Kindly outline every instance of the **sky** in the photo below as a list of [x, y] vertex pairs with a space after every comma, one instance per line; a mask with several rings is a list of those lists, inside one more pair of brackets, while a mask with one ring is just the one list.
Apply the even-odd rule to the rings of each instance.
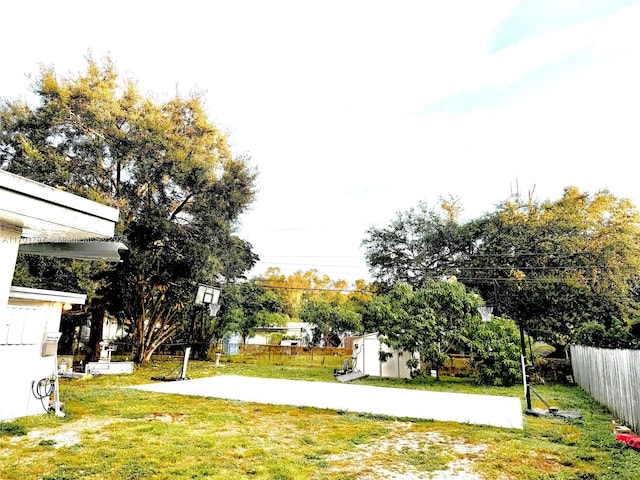
[[61, 76], [85, 70], [87, 53], [98, 59], [109, 55], [122, 75], [137, 80], [142, 92], [159, 99], [196, 90], [204, 92], [209, 119], [228, 134], [234, 153], [249, 155], [258, 175], [256, 201], [242, 217], [238, 235], [250, 242], [261, 260], [249, 275], [260, 275], [270, 267], [279, 267], [284, 274], [313, 269], [334, 279], [370, 279], [361, 244], [369, 228], [387, 227], [396, 216], [421, 202], [438, 209], [439, 197], [457, 196], [463, 208], [463, 220], [479, 217], [516, 192], [542, 200], [560, 198], [565, 187], [573, 186], [592, 194], [604, 188], [640, 206], [639, 171], [640, 127], [640, 1], [604, 0], [379, 1], [190, 0], [145, 2], [140, 0], [27, 0], [3, 3], [0, 33], [0, 99], [29, 98], [29, 88], [41, 65], [53, 66]]

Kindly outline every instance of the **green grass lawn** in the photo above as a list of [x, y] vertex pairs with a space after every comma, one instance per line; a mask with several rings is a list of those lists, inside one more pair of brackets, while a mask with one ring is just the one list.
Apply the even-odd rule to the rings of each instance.
[[[458, 471], [467, 472], [472, 479], [640, 479], [640, 453], [616, 442], [610, 430], [611, 414], [576, 387], [541, 386], [536, 389], [551, 403], [563, 409], [579, 410], [584, 418], [572, 421], [526, 417], [524, 431], [442, 422], [408, 420], [308, 408], [264, 405], [224, 400], [153, 393], [121, 388], [133, 384], [149, 383], [152, 376], [175, 374], [179, 362], [151, 364], [137, 369], [132, 375], [95, 377], [81, 380], [60, 381], [65, 418], [50, 415], [34, 416], [0, 426], [0, 479], [31, 479], [54, 480], [87, 479], [328, 479], [427, 478], [439, 471], [444, 479]], [[222, 374], [231, 374], [334, 382], [332, 368], [246, 364], [236, 363], [217, 368], [210, 362], [190, 362], [188, 375], [193, 378]], [[360, 384], [522, 397], [522, 387], [504, 388], [477, 387], [467, 379], [444, 377], [439, 383], [430, 378], [411, 380], [363, 379]]]

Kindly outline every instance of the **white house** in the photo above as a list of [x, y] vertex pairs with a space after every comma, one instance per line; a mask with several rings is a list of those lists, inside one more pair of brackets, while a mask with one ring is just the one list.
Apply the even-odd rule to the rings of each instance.
[[0, 421], [47, 412], [49, 408], [49, 396], [53, 391], [57, 374], [56, 354], [58, 345], [60, 320], [63, 309], [75, 304], [85, 304], [86, 295], [11, 286], [8, 303], [0, 324], [0, 372], [5, 391], [0, 402]]
[[85, 302], [85, 295], [11, 287], [18, 252], [60, 257], [119, 261], [118, 250], [126, 247], [116, 242], [98, 241], [112, 238], [118, 217], [118, 210], [0, 170], [0, 376], [3, 392], [0, 396], [0, 421], [43, 412], [39, 398], [49, 389], [46, 378], [57, 379], [56, 353], [61, 312], [65, 304], [81, 304]]
[[[411, 378], [411, 370], [407, 365], [407, 361], [411, 359], [419, 359], [419, 354], [399, 351], [392, 348], [380, 341], [378, 333], [364, 334], [366, 335], [352, 337], [350, 344], [352, 341], [353, 361], [353, 370], [358, 371], [370, 376], [380, 377], [401, 378]], [[386, 359], [386, 361], [381, 360], [381, 351]]]

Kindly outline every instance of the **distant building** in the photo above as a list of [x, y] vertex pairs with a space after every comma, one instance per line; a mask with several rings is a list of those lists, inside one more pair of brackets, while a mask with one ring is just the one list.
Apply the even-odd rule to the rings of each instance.
[[253, 336], [246, 339], [246, 344], [251, 345], [266, 345], [273, 344], [274, 339], [278, 341], [277, 345], [290, 346], [308, 346], [312, 337], [313, 331], [313, 327], [309, 323], [303, 322], [288, 322], [286, 326], [274, 326], [257, 328]]

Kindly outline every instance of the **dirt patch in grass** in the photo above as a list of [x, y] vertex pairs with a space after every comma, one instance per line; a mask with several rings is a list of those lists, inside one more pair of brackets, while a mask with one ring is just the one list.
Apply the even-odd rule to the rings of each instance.
[[44, 445], [51, 446], [55, 448], [69, 447], [80, 443], [81, 435], [86, 432], [94, 432], [97, 440], [108, 440], [100, 430], [106, 426], [122, 419], [102, 419], [90, 418], [75, 421], [56, 427], [52, 428], [32, 430], [25, 436], [11, 438], [11, 444], [16, 446], [21, 445]]
[[[18, 436], [11, 438], [10, 442], [12, 446], [27, 446], [42, 445], [51, 446], [57, 448], [69, 447], [80, 443], [82, 434], [87, 433], [94, 433], [94, 441], [108, 441], [109, 439], [103, 431], [104, 427], [117, 422], [128, 421], [132, 419], [112, 418], [94, 418], [83, 419], [70, 421], [71, 422], [56, 427], [32, 430], [23, 436]], [[152, 413], [146, 417], [146, 420], [151, 422], [156, 421], [167, 423], [183, 423], [188, 421], [189, 415], [174, 413]]]
[[173, 413], [153, 413], [147, 417], [147, 421], [160, 421], [166, 423], [183, 423], [187, 421], [189, 417], [189, 415]]
[[[481, 476], [473, 471], [474, 462], [481, 461], [489, 445], [481, 444], [461, 443], [457, 440], [434, 431], [426, 432], [412, 431], [412, 424], [408, 422], [394, 422], [393, 434], [382, 437], [372, 442], [358, 446], [352, 451], [330, 456], [328, 460], [334, 465], [332, 469], [337, 470], [345, 466], [361, 465], [360, 471], [355, 472], [358, 479], [393, 479], [398, 480], [421, 479], [442, 480], [446, 479], [463, 480], [481, 480]], [[390, 468], [390, 462], [394, 467]]]

